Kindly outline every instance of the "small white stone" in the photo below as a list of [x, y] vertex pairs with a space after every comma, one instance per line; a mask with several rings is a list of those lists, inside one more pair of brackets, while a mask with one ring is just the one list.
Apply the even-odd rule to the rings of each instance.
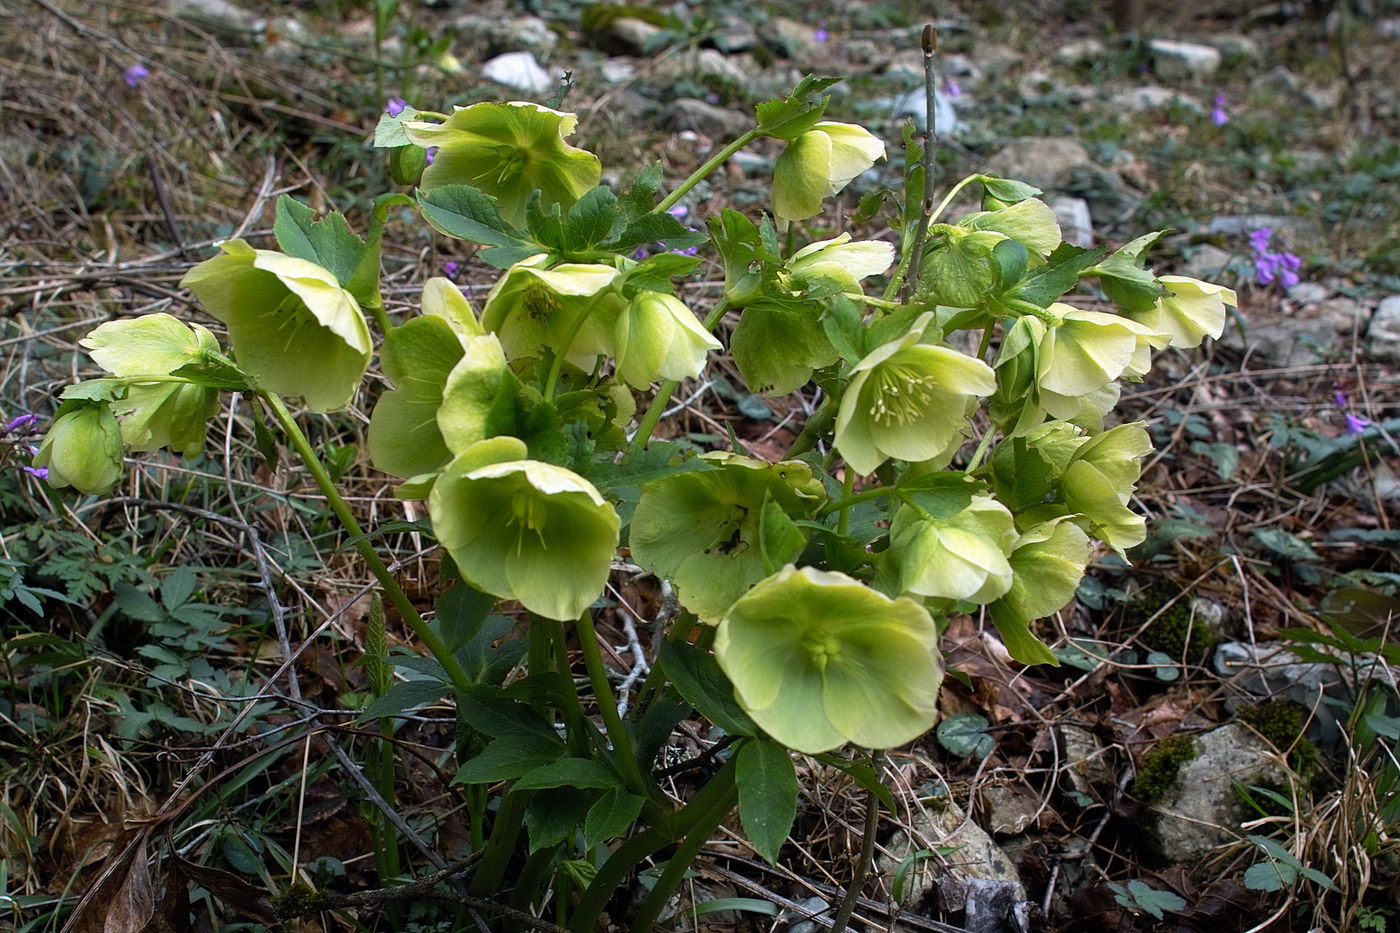
[[1222, 56], [1219, 50], [1210, 46], [1162, 39], [1150, 41], [1155, 73], [1164, 78], [1173, 79], [1194, 78], [1201, 79], [1213, 76], [1221, 64]]
[[481, 76], [493, 82], [528, 95], [537, 95], [553, 89], [556, 83], [555, 79], [541, 67], [532, 54], [528, 52], [514, 52], [498, 56], [485, 63], [481, 70]]

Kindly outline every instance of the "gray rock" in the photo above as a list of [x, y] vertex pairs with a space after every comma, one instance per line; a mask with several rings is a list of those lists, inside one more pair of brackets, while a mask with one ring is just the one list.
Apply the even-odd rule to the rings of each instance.
[[1073, 789], [1082, 794], [1093, 796], [1096, 788], [1113, 784], [1113, 774], [1106, 761], [1106, 751], [1096, 736], [1088, 730], [1076, 726], [1062, 725], [1060, 729], [1062, 768]]
[[1149, 823], [1154, 844], [1168, 862], [1181, 864], [1204, 859], [1213, 849], [1237, 839], [1240, 823], [1257, 813], [1247, 812], [1231, 783], [1256, 784], [1262, 781], [1286, 784], [1288, 775], [1272, 746], [1240, 724], [1231, 723], [1195, 737], [1197, 756], [1181, 766], [1177, 781], [1153, 810], [1155, 816]]
[[265, 28], [264, 32], [267, 38], [265, 52], [269, 57], [284, 63], [293, 63], [302, 59], [313, 40], [312, 32], [298, 19], [288, 16], [274, 18]]
[[1222, 56], [1220, 50], [1211, 46], [1164, 39], [1154, 39], [1148, 44], [1153, 58], [1153, 69], [1158, 76], [1168, 80], [1196, 79], [1200, 80], [1212, 77], [1220, 67]]
[[512, 52], [529, 51], [539, 60], [546, 60], [557, 49], [558, 37], [541, 18], [530, 16], [506, 18], [477, 14], [465, 14], [455, 19], [453, 25], [457, 32], [466, 40], [481, 42], [485, 55], [492, 57]]
[[1207, 230], [1210, 234], [1220, 236], [1237, 236], [1243, 238], [1253, 231], [1265, 228], [1271, 228], [1277, 233], [1287, 233], [1293, 235], [1316, 232], [1303, 219], [1287, 215], [1225, 215], [1212, 218]]
[[1392, 295], [1382, 300], [1371, 318], [1366, 334], [1366, 350], [1369, 355], [1378, 359], [1393, 361], [1400, 361], [1400, 295]]
[[1218, 282], [1233, 258], [1231, 253], [1211, 244], [1202, 244], [1191, 250], [1181, 270], [1181, 274], [1206, 281]]
[[[886, 98], [875, 101], [876, 106], [889, 108], [892, 118], [912, 117], [917, 128], [924, 129], [927, 123], [926, 96], [924, 90], [920, 89], [892, 98]], [[954, 136], [966, 131], [967, 127], [958, 117], [950, 98], [936, 90], [935, 95], [935, 122], [938, 136]]]
[[1091, 65], [1103, 59], [1107, 55], [1107, 50], [1103, 42], [1096, 38], [1086, 38], [1065, 43], [1055, 52], [1054, 61], [1058, 64], [1070, 67]]
[[1003, 177], [1021, 180], [1045, 189], [1065, 189], [1076, 169], [1092, 169], [1096, 167], [1085, 148], [1079, 143], [1071, 139], [1039, 137], [1025, 137], [1013, 141], [990, 158], [985, 167], [985, 171]]
[[248, 39], [261, 34], [266, 24], [266, 20], [230, 0], [170, 0], [169, 11], [176, 17], [224, 37]]
[[920, 49], [905, 49], [893, 53], [888, 59], [883, 73], [885, 77], [909, 84], [917, 83], [922, 87], [924, 79], [924, 57]]
[[704, 101], [691, 98], [680, 98], [670, 104], [663, 115], [662, 124], [664, 128], [673, 131], [691, 130], [714, 139], [721, 139], [742, 135], [752, 124], [752, 120], [743, 114], [708, 104]]
[[672, 55], [659, 63], [654, 72], [654, 83], [663, 87], [688, 79], [725, 81], [737, 88], [746, 86], [749, 76], [739, 62], [740, 56], [726, 56], [714, 49], [697, 49]]
[[650, 46], [654, 38], [663, 31], [661, 27], [636, 17], [617, 17], [608, 24], [606, 38], [609, 44], [617, 47], [619, 51], [629, 54], [640, 55], [651, 51]]
[[1255, 63], [1263, 60], [1263, 52], [1259, 43], [1251, 37], [1240, 34], [1224, 34], [1220, 35], [1203, 37], [1201, 41], [1216, 48], [1228, 59], [1236, 59]]
[[1205, 113], [1201, 103], [1190, 96], [1174, 90], [1154, 85], [1147, 85], [1138, 87], [1123, 89], [1112, 94], [1109, 101], [1112, 105], [1130, 113], [1137, 113], [1174, 108], [1180, 108], [1199, 114]]
[[1282, 314], [1253, 308], [1245, 313], [1246, 331], [1243, 339], [1235, 328], [1227, 328], [1219, 342], [1226, 347], [1250, 352], [1257, 361], [1286, 367], [1310, 365], [1325, 359], [1336, 346], [1339, 329], [1351, 326], [1341, 322], [1326, 305], [1317, 305]]
[[727, 16], [723, 19], [721, 27], [711, 35], [710, 40], [718, 51], [727, 54], [732, 54], [754, 50], [760, 43], [759, 36], [751, 23], [741, 17]]
[[978, 791], [980, 808], [985, 814], [985, 821], [994, 835], [1012, 836], [1021, 834], [1033, 823], [1040, 808], [1039, 801], [1022, 788], [1016, 786], [999, 784], [985, 784]]
[[831, 904], [825, 899], [819, 896], [812, 896], [796, 902], [801, 911], [784, 911], [780, 918], [791, 921], [791, 925], [787, 928], [789, 933], [819, 933], [822, 929], [814, 919], [805, 919], [815, 915], [822, 915], [831, 910]]
[[1319, 282], [1302, 282], [1287, 291], [1288, 300], [1303, 304], [1316, 304], [1321, 302], [1329, 296], [1329, 290]]
[[1268, 91], [1286, 95], [1296, 95], [1300, 92], [1302, 84], [1299, 78], [1283, 65], [1278, 65], [1267, 72], [1254, 78], [1250, 84], [1250, 92]]
[[611, 84], [619, 84], [629, 80], [636, 74], [636, 66], [630, 61], [620, 58], [610, 58], [604, 60], [599, 66], [599, 72], [603, 80]]
[[759, 27], [758, 34], [761, 40], [780, 55], [796, 58], [803, 58], [809, 55], [819, 46], [816, 35], [818, 26], [812, 24], [780, 16], [770, 19]]
[[1086, 248], [1093, 246], [1095, 241], [1092, 218], [1088, 202], [1082, 198], [1067, 196], [1057, 196], [1047, 200], [1060, 226], [1063, 240], [1077, 247]]
[[[940, 798], [940, 809], [927, 808], [916, 814], [913, 821], [915, 840], [901, 829], [883, 847], [888, 854], [879, 856], [878, 867], [884, 873], [890, 876], [911, 852], [932, 846], [955, 847], [956, 851], [948, 856], [922, 859], [907, 875], [908, 904], [915, 909], [933, 909], [935, 897], [944, 908], [977, 911], [980, 917], [990, 917], [996, 913], [995, 905], [1007, 900], [1014, 904], [1025, 903], [1026, 897], [1016, 864], [981, 827], [966, 818], [964, 812], [951, 800]], [[984, 931], [1025, 929], [1017, 926], [997, 926], [989, 924], [976, 928]], [[1008, 922], [1015, 923], [1017, 915], [1013, 908]]]
[[1025, 57], [1020, 51], [1005, 45], [993, 44], [977, 45], [971, 53], [974, 61], [984, 74], [990, 77], [998, 76], [1021, 67]]
[[530, 52], [511, 52], [491, 59], [482, 65], [480, 74], [483, 78], [526, 95], [539, 95], [554, 89], [556, 85], [556, 78], [541, 67]]

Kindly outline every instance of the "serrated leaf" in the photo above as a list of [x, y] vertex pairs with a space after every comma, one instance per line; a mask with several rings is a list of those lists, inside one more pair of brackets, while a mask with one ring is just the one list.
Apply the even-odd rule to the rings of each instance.
[[599, 245], [599, 249], [627, 253], [641, 246], [654, 243], [663, 243], [668, 250], [682, 249], [701, 245], [709, 239], [705, 234], [691, 229], [675, 217], [666, 213], [648, 213], [639, 217], [626, 226], [615, 238]]
[[476, 685], [460, 693], [457, 697], [461, 720], [483, 734], [498, 739], [512, 737], [525, 741], [534, 741], [543, 745], [558, 744], [558, 736], [554, 729], [539, 711], [529, 704], [502, 695], [498, 688], [486, 685]]
[[149, 623], [162, 622], [166, 617], [166, 612], [151, 595], [127, 583], [119, 582], [113, 586], [114, 600], [119, 609], [130, 618]]
[[384, 695], [378, 698], [365, 709], [358, 718], [357, 722], [367, 722], [387, 716], [392, 716], [436, 702], [449, 692], [450, 685], [434, 680], [411, 680], [394, 683]]
[[621, 780], [600, 762], [592, 759], [574, 758], [564, 758], [531, 770], [523, 775], [516, 782], [513, 788], [520, 790], [565, 787], [580, 789], [605, 789], [619, 786]]
[[640, 815], [645, 800], [621, 787], [612, 787], [590, 807], [584, 822], [584, 843], [586, 848], [591, 848], [607, 840], [621, 835]]
[[668, 639], [662, 643], [659, 661], [663, 671], [683, 697], [698, 711], [713, 723], [731, 735], [755, 735], [757, 727], [735, 700], [732, 686], [711, 653], [688, 643], [676, 643]]
[[471, 186], [449, 185], [418, 193], [418, 203], [423, 216], [433, 227], [446, 235], [489, 247], [481, 252], [481, 258], [495, 267], [504, 269], [523, 259], [544, 251], [540, 245], [527, 239], [502, 218], [497, 207], [495, 198]]
[[1077, 286], [1080, 272], [1098, 261], [1108, 249], [1105, 245], [1092, 250], [1085, 250], [1063, 242], [1047, 259], [1046, 264], [1032, 271], [1006, 297], [1026, 301], [1040, 307], [1046, 307]]
[[658, 441], [641, 450], [629, 452], [620, 463], [612, 464], [593, 464], [586, 477], [600, 491], [629, 486], [639, 486], [678, 473], [719, 469], [713, 462], [700, 458], [693, 448], [674, 442]]
[[566, 249], [572, 251], [585, 251], [607, 238], [618, 215], [617, 198], [608, 187], [598, 186], [585, 193], [570, 209], [564, 228], [564, 244]]
[[822, 317], [822, 325], [827, 338], [842, 358], [852, 363], [858, 363], [865, 353], [863, 336], [864, 332], [861, 312], [855, 302], [842, 296], [838, 296], [828, 303]]
[[315, 210], [297, 201], [289, 195], [282, 195], [276, 203], [274, 226], [274, 234], [281, 249], [289, 255], [312, 262], [331, 272], [343, 287], [349, 285], [362, 259], [366, 246], [365, 241], [350, 230], [343, 215], [333, 211], [318, 220]]
[[421, 112], [414, 108], [405, 106], [401, 112], [395, 115], [382, 113], [376, 126], [373, 144], [374, 148], [397, 148], [412, 144], [402, 127], [403, 122], [416, 121], [421, 117]]
[[453, 783], [479, 784], [513, 779], [564, 756], [565, 748], [562, 742], [547, 740], [537, 736], [520, 734], [503, 736], [494, 740], [478, 755], [464, 763], [453, 779]]
[[1305, 541], [1289, 533], [1277, 528], [1254, 529], [1253, 535], [1261, 543], [1275, 553], [1289, 560], [1297, 561], [1306, 560], [1321, 560], [1320, 555]]
[[1100, 284], [1106, 296], [1121, 308], [1132, 311], [1150, 311], [1158, 298], [1167, 292], [1152, 272], [1145, 268], [1145, 256], [1150, 247], [1168, 231], [1162, 230], [1140, 236], [1113, 253], [1102, 262], [1084, 271], [1083, 275], [1096, 275], [1100, 277]]
[[736, 778], [741, 823], [748, 838], [762, 858], [773, 864], [777, 863], [779, 851], [789, 835], [795, 817], [798, 788], [795, 770], [789, 751], [778, 743], [768, 740], [755, 740], [744, 743], [738, 752]]
[[1296, 881], [1297, 873], [1291, 866], [1272, 860], [1268, 860], [1252, 866], [1246, 870], [1243, 876], [1243, 883], [1247, 889], [1274, 893], [1290, 886]]
[[656, 205], [662, 178], [662, 165], [657, 162], [646, 166], [639, 174], [633, 184], [619, 199], [619, 211], [610, 235], [615, 237], [639, 218], [653, 211]]
[[572, 789], [553, 788], [533, 791], [526, 809], [525, 822], [529, 836], [529, 850], [531, 854], [559, 843], [572, 836], [576, 829], [584, 823], [591, 800], [591, 795], [582, 794]]
[[978, 176], [978, 180], [982, 183], [987, 192], [998, 200], [1007, 204], [1014, 204], [1043, 193], [1042, 190], [1024, 182], [984, 174]]
[[914, 504], [934, 519], [950, 518], [966, 509], [976, 494], [986, 492], [985, 486], [961, 473], [946, 471], [925, 474], [898, 484], [898, 494], [901, 500]]

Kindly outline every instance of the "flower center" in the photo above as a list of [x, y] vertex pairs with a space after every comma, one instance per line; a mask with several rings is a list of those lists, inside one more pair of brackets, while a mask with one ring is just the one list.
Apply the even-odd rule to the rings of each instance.
[[824, 671], [829, 661], [836, 657], [840, 654], [840, 643], [832, 634], [819, 629], [807, 632], [803, 638], [803, 648], [807, 653], [813, 664], [820, 670]]
[[512, 518], [517, 534], [516, 554], [521, 554], [524, 546], [524, 540], [527, 533], [533, 533], [538, 540], [541, 548], [547, 550], [547, 543], [543, 534], [547, 519], [547, 509], [539, 497], [526, 490], [521, 490], [514, 493], [511, 500]]
[[936, 382], [932, 376], [916, 367], [907, 364], [887, 363], [876, 368], [871, 375], [871, 416], [884, 425], [907, 424], [915, 420], [926, 411], [935, 396]]

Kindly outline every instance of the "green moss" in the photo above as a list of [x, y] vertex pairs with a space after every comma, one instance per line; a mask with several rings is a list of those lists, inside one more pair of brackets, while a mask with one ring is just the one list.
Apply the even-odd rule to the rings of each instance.
[[329, 909], [329, 896], [324, 892], [316, 891], [304, 883], [298, 882], [272, 899], [272, 908], [277, 917], [285, 920], [308, 916]]
[[1237, 718], [1251, 727], [1281, 751], [1289, 750], [1287, 760], [1290, 767], [1301, 776], [1307, 777], [1317, 769], [1318, 753], [1312, 742], [1302, 736], [1307, 720], [1306, 711], [1303, 707], [1290, 701], [1274, 699], [1239, 710]]
[[1132, 795], [1142, 802], [1150, 804], [1159, 802], [1176, 781], [1181, 767], [1197, 755], [1195, 743], [1191, 736], [1179, 735], [1165, 738], [1144, 756], [1142, 763], [1132, 787]]
[[[1147, 624], [1140, 637], [1140, 641], [1153, 651], [1161, 652], [1174, 659], [1198, 660], [1216, 644], [1217, 638], [1202, 618], [1192, 612], [1191, 599], [1168, 586], [1157, 584], [1140, 591], [1126, 605], [1124, 621], [1125, 627], [1133, 631]], [[1163, 611], [1162, 607], [1177, 596], [1181, 597]]]

